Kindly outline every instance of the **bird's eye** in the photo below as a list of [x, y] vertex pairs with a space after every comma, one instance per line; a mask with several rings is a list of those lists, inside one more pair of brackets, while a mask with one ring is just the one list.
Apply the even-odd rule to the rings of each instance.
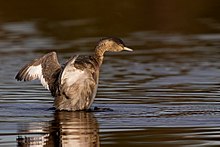
[[123, 44], [119, 44], [119, 46], [124, 47], [124, 45]]

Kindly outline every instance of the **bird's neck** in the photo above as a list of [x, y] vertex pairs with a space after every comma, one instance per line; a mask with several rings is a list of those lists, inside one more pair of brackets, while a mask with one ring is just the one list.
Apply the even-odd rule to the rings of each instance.
[[104, 56], [104, 54], [106, 50], [106, 49], [101, 46], [97, 46], [95, 49], [95, 55], [98, 56]]
[[104, 54], [106, 50], [105, 49], [100, 47], [96, 47], [95, 50], [95, 57], [99, 63], [99, 65], [100, 67], [102, 63], [104, 58]]

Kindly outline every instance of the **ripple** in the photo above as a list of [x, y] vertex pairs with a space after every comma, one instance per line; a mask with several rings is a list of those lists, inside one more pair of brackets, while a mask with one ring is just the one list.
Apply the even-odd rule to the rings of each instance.
[[[96, 143], [99, 144], [98, 132], [101, 137], [100, 139], [103, 143], [117, 144], [118, 135], [125, 134], [128, 139], [134, 132], [137, 136], [136, 141], [150, 142], [143, 139], [142, 135], [145, 133], [150, 133], [154, 134], [160, 127], [161, 137], [156, 138], [146, 134], [143, 137], [155, 139], [152, 144], [156, 144], [157, 140], [162, 139], [165, 134], [167, 141], [163, 142], [167, 144], [182, 144], [189, 145], [183, 141], [184, 139], [193, 143], [203, 144], [200, 134], [210, 133], [212, 135], [202, 136], [209, 142], [209, 138], [216, 136], [211, 132], [214, 127], [218, 132], [220, 113], [220, 99], [219, 82], [220, 74], [219, 62], [220, 56], [218, 47], [209, 46], [209, 47], [204, 46], [190, 47], [184, 43], [184, 47], [178, 48], [173, 47], [167, 48], [136, 49], [132, 55], [127, 53], [111, 54], [106, 55], [104, 63], [101, 69], [99, 89], [93, 106], [110, 108], [115, 111], [108, 112], [78, 113], [56, 112], [50, 109], [53, 105], [53, 99], [48, 91], [43, 88], [38, 81], [28, 82], [18, 82], [14, 80], [14, 76], [21, 66], [31, 60], [42, 55], [43, 51], [26, 52], [12, 55], [10, 51], [0, 55], [0, 61], [2, 64], [0, 72], [1, 75], [0, 80], [0, 134], [3, 138], [0, 142], [5, 145], [11, 144], [16, 145], [16, 138], [25, 139], [25, 135], [30, 140], [37, 139], [42, 144], [46, 144], [50, 141], [58, 140], [67, 145], [77, 142], [80, 143], [79, 138], [83, 140], [88, 137]], [[73, 44], [77, 44], [86, 43], [88, 46], [94, 39], [92, 36], [89, 40], [82, 39], [76, 40]], [[66, 50], [60, 53], [60, 60], [64, 61], [67, 57], [71, 56], [70, 50]], [[177, 138], [178, 142], [168, 137], [172, 135]], [[197, 135], [195, 128], [201, 129]], [[199, 139], [198, 143], [191, 138]], [[135, 142], [135, 138], [131, 137], [132, 142]], [[178, 137], [184, 134], [184, 138]], [[155, 37], [158, 42], [160, 38]], [[170, 41], [167, 42], [172, 43], [172, 36]], [[85, 135], [81, 132], [87, 132]], [[57, 132], [60, 136], [56, 136]]]

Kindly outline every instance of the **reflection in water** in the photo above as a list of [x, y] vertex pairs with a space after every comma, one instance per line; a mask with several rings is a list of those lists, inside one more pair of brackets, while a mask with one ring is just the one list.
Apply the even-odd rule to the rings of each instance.
[[[54, 119], [50, 124], [49, 128], [45, 128], [48, 129], [48, 134], [37, 137], [36, 136], [32, 137], [24, 137], [18, 136], [17, 140], [18, 144], [19, 147], [22, 146], [36, 146], [34, 145], [50, 147], [56, 146], [65, 147], [98, 147], [99, 145], [98, 124], [96, 119], [93, 114], [94, 113], [82, 112], [72, 112], [62, 111], [58, 112], [58, 111], [54, 113]], [[32, 131], [27, 131], [30, 132]]]
[[[100, 134], [100, 136], [104, 136], [103, 146], [107, 146], [122, 147], [124, 146], [129, 147], [134, 147], [132, 146], [139, 147], [203, 147], [207, 147], [214, 146], [219, 147], [220, 143], [219, 138], [220, 131], [218, 127], [212, 127], [208, 128], [204, 127], [200, 128], [201, 127], [182, 127], [158, 128], [150, 127], [150, 128], [138, 130], [132, 130], [132, 129], [124, 131], [118, 131], [117, 133], [113, 132], [105, 132]], [[111, 142], [111, 145], [105, 145], [105, 142]], [[134, 146], [134, 142], [136, 143]]]
[[[51, 122], [51, 129], [52, 131], [49, 137], [49, 140], [54, 142], [57, 146], [58, 143], [61, 146], [65, 146], [70, 147], [68, 146], [83, 147], [95, 147], [99, 146], [98, 125], [96, 118], [94, 117], [92, 113], [82, 112], [68, 112], [62, 111], [64, 112], [56, 112], [54, 116], [55, 119]], [[48, 143], [51, 144], [53, 143]]]

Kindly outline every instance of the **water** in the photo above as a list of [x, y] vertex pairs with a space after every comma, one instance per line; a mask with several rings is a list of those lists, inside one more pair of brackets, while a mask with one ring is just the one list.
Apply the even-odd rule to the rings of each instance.
[[[45, 1], [32, 2], [16, 1], [0, 2], [0, 64], [0, 147], [23, 146], [101, 146], [105, 147], [112, 146], [181, 146], [185, 147], [208, 146], [219, 146], [220, 126], [220, 86], [219, 82], [220, 76], [220, 34], [219, 1], [202, 1], [198, 2], [176, 1], [169, 2], [144, 0], [136, 1], [110, 1], [105, 3], [98, 0], [90, 2], [79, 2], [67, 1], [63, 2]], [[100, 83], [95, 101], [92, 107], [106, 107], [115, 110], [107, 112], [56, 112], [52, 110], [53, 100], [48, 91], [41, 86], [38, 81], [28, 82], [17, 82], [14, 77], [19, 69], [25, 64], [33, 59], [53, 50], [57, 51], [61, 63], [74, 54], [89, 54], [93, 52], [94, 44], [103, 36], [117, 36], [122, 38], [129, 48], [133, 48], [135, 52], [107, 53], [101, 71]]]

